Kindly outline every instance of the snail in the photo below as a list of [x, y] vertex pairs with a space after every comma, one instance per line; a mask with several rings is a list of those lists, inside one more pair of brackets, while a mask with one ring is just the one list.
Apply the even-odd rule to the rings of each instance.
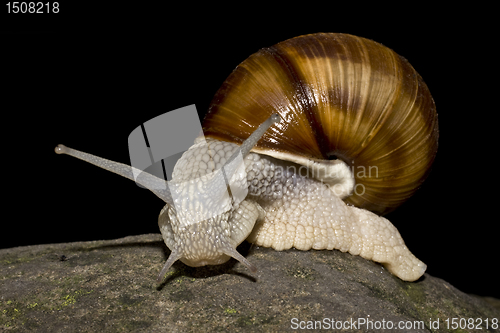
[[157, 279], [159, 283], [173, 263], [178, 260], [192, 267], [221, 264], [233, 257], [255, 272], [257, 268], [236, 251], [236, 247], [245, 239], [257, 245], [282, 250], [336, 249], [380, 263], [391, 273], [405, 281], [415, 281], [424, 274], [427, 266], [409, 251], [398, 231], [383, 215], [393, 210], [409, 198], [420, 186], [428, 174], [437, 151], [438, 121], [434, 102], [427, 87], [420, 76], [406, 60], [387, 47], [368, 39], [340, 33], [318, 33], [293, 38], [260, 50], [238, 65], [216, 93], [203, 122], [204, 136], [200, 136], [178, 161], [169, 182], [127, 165], [111, 161], [59, 145], [55, 152], [69, 154], [140, 183], [167, 203], [160, 213], [158, 222], [162, 236], [171, 253]]

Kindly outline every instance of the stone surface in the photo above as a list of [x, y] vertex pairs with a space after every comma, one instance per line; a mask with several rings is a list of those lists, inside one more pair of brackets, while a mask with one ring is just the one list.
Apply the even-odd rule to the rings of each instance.
[[[399, 322], [408, 327], [401, 331], [422, 332], [460, 332], [447, 327], [455, 322], [462, 332], [499, 332], [498, 321], [500, 312], [494, 305], [497, 300], [485, 300], [461, 292], [445, 281], [426, 274], [416, 282], [404, 282], [386, 271], [378, 264], [340, 251], [301, 251], [293, 250], [278, 252], [270, 249], [253, 247], [246, 243], [238, 248], [260, 270], [254, 275], [234, 259], [223, 265], [192, 268], [176, 262], [161, 284], [157, 286], [155, 279], [169, 253], [158, 233], [114, 240], [30, 246], [0, 250], [0, 332], [163, 332], [205, 331], [260, 332], [291, 331], [316, 324], [316, 328], [328, 329], [328, 325], [343, 325], [338, 331], [388, 331], [395, 331]], [[409, 325], [422, 325], [418, 328], [409, 329]]]

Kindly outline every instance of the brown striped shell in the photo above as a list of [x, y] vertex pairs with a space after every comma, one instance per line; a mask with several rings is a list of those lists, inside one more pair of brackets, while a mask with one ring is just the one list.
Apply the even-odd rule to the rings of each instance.
[[203, 123], [205, 136], [240, 143], [245, 139], [266, 119], [273, 113], [279, 113], [283, 120], [271, 128], [263, 137], [255, 150], [260, 153], [282, 151], [301, 156], [319, 159], [339, 158], [348, 164], [354, 173], [356, 184], [363, 184], [364, 190], [345, 199], [347, 203], [382, 214], [388, 213], [408, 199], [425, 179], [436, 154], [438, 142], [438, 121], [434, 102], [426, 85], [408, 61], [387, 47], [370, 40], [346, 34], [330, 33], [319, 33], [293, 38], [260, 50], [241, 63], [230, 75], [216, 94]]

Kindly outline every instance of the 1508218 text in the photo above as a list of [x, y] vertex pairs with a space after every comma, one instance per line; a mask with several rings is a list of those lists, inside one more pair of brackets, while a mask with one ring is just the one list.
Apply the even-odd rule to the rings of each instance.
[[47, 14], [51, 13], [56, 14], [60, 12], [59, 3], [57, 2], [9, 2], [6, 4], [7, 8], [7, 12], [10, 14], [16, 14], [20, 13], [24, 14], [28, 13], [33, 14]]

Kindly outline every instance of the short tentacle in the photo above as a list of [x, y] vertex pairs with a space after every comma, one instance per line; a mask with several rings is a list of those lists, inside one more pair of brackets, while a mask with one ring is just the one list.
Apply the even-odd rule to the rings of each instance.
[[171, 253], [164, 265], [162, 269], [157, 278], [157, 283], [160, 283], [168, 270], [173, 264], [175, 261], [179, 260], [182, 256], [181, 254], [176, 251], [175, 252], [175, 248]]
[[227, 248], [222, 249], [223, 253], [237, 260], [244, 265], [254, 274], [257, 270], [256, 266], [252, 264], [235, 249], [230, 247], [225, 247]]

